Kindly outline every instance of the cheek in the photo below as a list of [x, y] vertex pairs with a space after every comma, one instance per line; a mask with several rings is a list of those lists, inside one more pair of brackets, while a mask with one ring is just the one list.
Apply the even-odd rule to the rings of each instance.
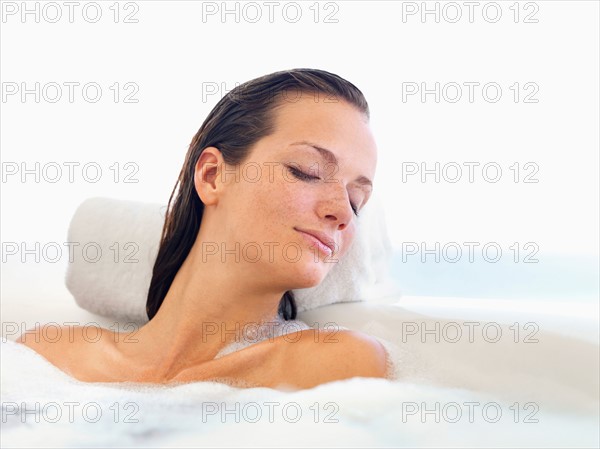
[[[289, 181], [284, 179], [273, 184], [260, 187], [265, 190], [259, 195], [265, 201], [261, 206], [265, 211], [261, 219], [267, 222], [267, 227], [273, 226], [273, 230], [282, 225], [290, 227], [314, 225], [318, 223], [318, 219], [315, 215], [315, 206], [323, 192], [312, 186], [304, 184], [300, 181], [292, 182], [291, 177]], [[339, 234], [338, 254], [341, 258], [347, 253], [357, 234], [356, 220], [352, 220], [348, 227]]]
[[291, 229], [296, 226], [308, 225], [307, 221], [312, 218], [306, 213], [313, 210], [316, 192], [313, 192], [299, 181], [294, 183], [276, 176], [271, 183], [266, 179], [254, 184], [249, 184], [241, 188], [239, 199], [244, 202], [239, 209], [241, 218], [244, 222], [251, 223], [256, 232], [262, 235], [278, 235], [282, 232], [287, 233], [286, 228]]
[[[312, 186], [303, 183], [299, 180], [294, 182], [289, 174], [289, 180], [283, 179], [276, 180], [274, 183], [267, 187], [268, 191], [266, 195], [267, 201], [278, 209], [277, 212], [289, 221], [289, 219], [298, 219], [302, 217], [306, 220], [307, 212], [314, 211], [314, 206], [320, 192]], [[295, 224], [300, 226], [302, 221]]]

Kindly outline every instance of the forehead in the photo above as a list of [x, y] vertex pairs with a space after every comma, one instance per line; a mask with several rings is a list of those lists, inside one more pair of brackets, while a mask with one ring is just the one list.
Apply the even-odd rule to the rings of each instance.
[[318, 152], [311, 151], [304, 145], [291, 145], [300, 142], [309, 142], [327, 149], [336, 155], [340, 167], [354, 167], [359, 174], [373, 179], [377, 161], [377, 147], [366, 116], [354, 106], [343, 100], [329, 99], [322, 94], [303, 93], [301, 98], [297, 99], [290, 93], [290, 100], [284, 100], [275, 110], [275, 132], [264, 140], [266, 149], [270, 156], [284, 152], [300, 153], [304, 152], [318, 156]]

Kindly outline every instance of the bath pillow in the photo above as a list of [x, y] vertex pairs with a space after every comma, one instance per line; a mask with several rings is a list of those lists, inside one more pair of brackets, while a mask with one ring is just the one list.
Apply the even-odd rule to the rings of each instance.
[[[69, 262], [66, 277], [66, 285], [80, 307], [94, 313], [107, 317], [141, 323], [147, 322], [146, 301], [154, 264], [158, 250], [166, 209], [166, 205], [104, 198], [91, 198], [84, 201], [77, 209], [71, 221], [68, 232], [68, 241], [77, 248]], [[391, 247], [388, 237], [381, 203], [374, 194], [358, 216], [356, 238], [343, 259], [336, 263], [320, 285], [310, 288], [293, 290], [299, 312], [334, 303], [366, 300], [396, 294], [397, 290], [389, 274], [389, 265], [391, 258]]]

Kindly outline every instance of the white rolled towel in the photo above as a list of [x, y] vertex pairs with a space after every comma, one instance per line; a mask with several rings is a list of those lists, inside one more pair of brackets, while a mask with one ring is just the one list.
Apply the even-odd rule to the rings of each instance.
[[[72, 218], [68, 232], [68, 241], [77, 246], [69, 263], [65, 279], [66, 285], [80, 307], [94, 313], [111, 318], [139, 323], [147, 322], [146, 301], [163, 226], [166, 206], [161, 204], [119, 200], [107, 198], [90, 198], [80, 205]], [[374, 299], [399, 294], [389, 272], [392, 251], [388, 236], [381, 202], [374, 194], [357, 219], [358, 228], [355, 240], [348, 252], [331, 270], [321, 284], [311, 288], [293, 290], [299, 312], [334, 303]]]

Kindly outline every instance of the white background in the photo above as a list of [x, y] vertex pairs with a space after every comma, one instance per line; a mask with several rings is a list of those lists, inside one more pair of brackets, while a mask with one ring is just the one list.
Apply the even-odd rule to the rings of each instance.
[[[497, 242], [505, 249], [515, 242], [535, 242], [539, 248], [538, 258], [543, 264], [544, 256], [583, 257], [593, 265], [579, 267], [597, 277], [598, 240], [599, 70], [598, 2], [497, 2], [503, 16], [493, 24], [496, 8], [480, 1], [470, 24], [468, 7], [464, 3], [428, 2], [427, 8], [441, 10], [438, 24], [434, 15], [405, 14], [418, 3], [404, 2], [298, 2], [303, 16], [295, 24], [282, 16], [283, 2], [275, 10], [273, 23], [269, 23], [267, 6], [261, 1], [262, 19], [249, 24], [257, 9], [243, 9], [245, 2], [239, 2], [240, 16], [203, 15], [202, 2], [121, 1], [119, 23], [114, 23], [114, 2], [98, 2], [103, 15], [97, 23], [87, 22], [81, 12], [88, 2], [78, 2], [70, 24], [68, 7], [57, 1], [62, 18], [51, 24], [57, 10], [40, 2], [26, 2], [28, 9], [40, 8], [40, 23], [34, 13], [21, 17], [22, 2], [3, 2], [0, 78], [5, 92], [9, 82], [32, 89], [35, 83], [63, 85], [62, 99], [55, 103], [28, 94], [23, 102], [19, 93], [2, 98], [0, 123], [3, 176], [8, 163], [45, 164], [56, 163], [64, 167], [62, 179], [54, 184], [28, 174], [24, 184], [18, 175], [3, 178], [1, 197], [2, 242], [64, 242], [70, 218], [81, 200], [94, 196], [167, 203], [190, 141], [218, 99], [237, 84], [277, 70], [304, 67], [324, 69], [344, 77], [360, 88], [369, 102], [380, 155], [374, 189], [383, 201], [392, 244], [399, 251], [403, 242]], [[475, 183], [468, 183], [466, 171], [458, 182], [435, 182], [430, 174], [424, 183], [415, 175], [402, 182], [403, 162], [434, 163], [498, 163], [504, 171], [498, 183], [485, 182], [480, 170], [475, 170]], [[462, 99], [454, 103], [428, 94], [424, 103], [417, 94], [402, 100], [403, 82], [433, 87], [437, 81], [442, 86], [452, 83], [479, 82], [472, 104], [464, 86]], [[34, 269], [14, 256], [3, 267], [2, 285], [24, 285]], [[515, 164], [537, 164], [536, 183], [514, 182], [509, 167]], [[110, 167], [116, 162], [125, 176], [124, 163], [137, 164], [136, 183], [115, 182]], [[53, 273], [45, 282], [61, 284], [64, 263], [36, 265], [37, 273]], [[102, 98], [94, 104], [83, 99], [81, 85], [92, 82], [102, 86]], [[86, 182], [80, 168], [93, 161], [104, 169], [99, 183]], [[497, 82], [503, 95], [495, 104], [484, 99], [480, 86]], [[123, 103], [127, 82], [137, 84], [136, 103]], [[524, 103], [525, 83], [536, 84], [535, 103]], [[202, 101], [207, 83], [225, 87]], [[80, 83], [70, 104], [65, 82]], [[65, 162], [79, 162], [71, 184]], [[110, 86], [120, 82], [121, 99], [115, 104]], [[519, 102], [514, 101], [513, 83], [521, 84]], [[132, 12], [137, 23], [124, 23], [125, 16]], [[337, 23], [325, 23], [325, 16], [332, 12]], [[463, 17], [450, 24], [457, 11], [457, 4]], [[93, 20], [96, 10], [90, 8], [87, 17]], [[538, 23], [524, 23], [527, 14]], [[13, 4], [20, 10], [12, 16], [10, 12]], [[315, 8], [321, 13], [314, 23]], [[516, 24], [514, 10], [521, 12]]]

